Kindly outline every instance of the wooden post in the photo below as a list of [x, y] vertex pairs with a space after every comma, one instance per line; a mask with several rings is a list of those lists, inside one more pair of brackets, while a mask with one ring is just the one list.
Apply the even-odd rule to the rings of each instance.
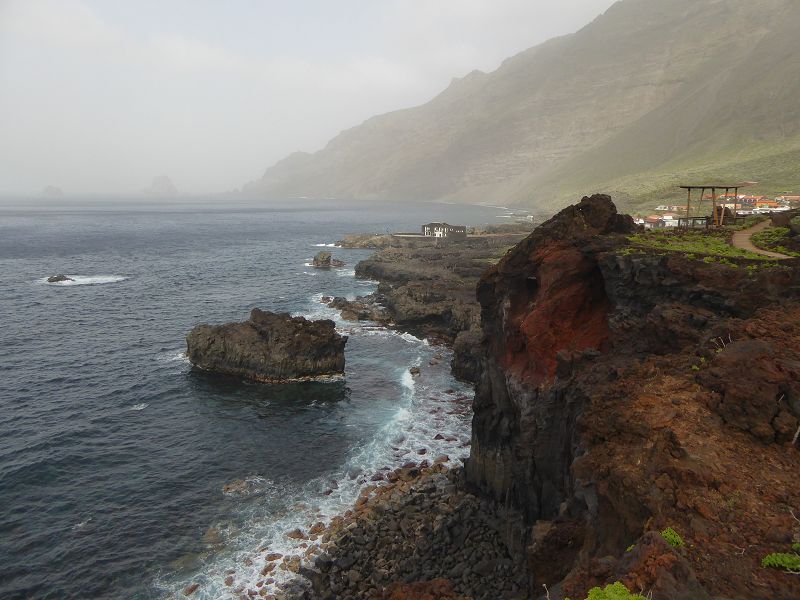
[[690, 211], [691, 199], [691, 187], [687, 187], [687, 195], [686, 216], [686, 225], [688, 228], [689, 224]]
[[716, 188], [711, 187], [712, 195], [712, 224], [717, 227], [718, 221], [716, 214]]
[[703, 200], [706, 187], [702, 187], [701, 190], [700, 198], [696, 212], [696, 214], [699, 214], [701, 210]]
[[722, 203], [720, 217], [720, 226], [724, 225], [724, 220], [726, 207], [728, 196], [729, 188], [725, 188], [724, 196], [724, 200]]

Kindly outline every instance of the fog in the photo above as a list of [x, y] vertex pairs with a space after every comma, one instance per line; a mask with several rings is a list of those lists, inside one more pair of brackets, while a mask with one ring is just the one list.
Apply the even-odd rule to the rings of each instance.
[[45, 186], [57, 186], [69, 195], [91, 194], [128, 195], [139, 193], [158, 175], [168, 175], [182, 194], [226, 192], [260, 176], [266, 167], [296, 150], [318, 150], [333, 136], [375, 114], [423, 103], [445, 88], [453, 78], [475, 69], [492, 70], [505, 58], [549, 38], [577, 30], [613, 4], [612, 0], [314, 0], [289, 2], [234, 0], [227, 2], [188, 0], [0, 0], [0, 193], [38, 195]]

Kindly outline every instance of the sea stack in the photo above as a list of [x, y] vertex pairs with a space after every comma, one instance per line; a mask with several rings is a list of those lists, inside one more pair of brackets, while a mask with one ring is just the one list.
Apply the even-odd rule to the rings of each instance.
[[334, 321], [328, 320], [311, 321], [301, 317], [293, 317], [287, 313], [275, 313], [254, 308], [248, 321], [214, 326], [205, 324], [196, 326], [187, 336], [187, 355], [192, 365], [205, 370], [243, 377], [260, 382], [271, 383], [324, 380], [343, 376], [345, 363], [344, 348], [348, 337], [336, 333]]
[[312, 265], [317, 268], [327, 268], [344, 266], [344, 261], [333, 259], [331, 253], [327, 251], [319, 251], [314, 257]]

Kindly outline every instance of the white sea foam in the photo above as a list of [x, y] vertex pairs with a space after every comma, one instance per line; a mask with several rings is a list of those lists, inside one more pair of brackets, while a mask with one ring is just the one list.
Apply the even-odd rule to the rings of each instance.
[[120, 282], [129, 279], [129, 277], [120, 275], [93, 275], [89, 276], [79, 275], [67, 275], [72, 281], [48, 282], [46, 277], [36, 281], [52, 286], [59, 286], [63, 287], [85, 285], [96, 285], [114, 283]]
[[414, 378], [412, 374], [408, 370], [404, 370], [401, 378], [401, 382], [404, 387], [413, 391], [414, 387]]
[[157, 355], [156, 360], [159, 362], [166, 362], [170, 363], [179, 362], [189, 364], [190, 362], [185, 350], [168, 350]]
[[[333, 517], [350, 508], [375, 473], [397, 468], [410, 460], [432, 459], [445, 454], [452, 463], [468, 456], [471, 390], [451, 378], [447, 364], [449, 351], [441, 348], [431, 349], [417, 339], [420, 352], [416, 359], [398, 369], [397, 375], [403, 386], [397, 409], [368, 443], [357, 447], [338, 471], [312, 481], [298, 490], [264, 481], [263, 485], [256, 484], [257, 476], [244, 480], [243, 489], [260, 489], [254, 502], [243, 501], [243, 509], [252, 514], [246, 527], [226, 539], [225, 549], [210, 559], [202, 572], [160, 584], [173, 598], [180, 598], [182, 589], [193, 581], [201, 584], [192, 597], [205, 600], [229, 597], [231, 588], [224, 584], [229, 570], [235, 570], [234, 588], [241, 586], [246, 594], [251, 590], [273, 594], [280, 585], [298, 575], [277, 568], [268, 575], [276, 580], [274, 584], [265, 584], [260, 571], [265, 564], [263, 557], [266, 552], [278, 552], [284, 555], [304, 556], [306, 541], [289, 539], [285, 535], [297, 527], [306, 532], [313, 523], [322, 522], [327, 525]], [[427, 365], [434, 352], [444, 354], [446, 359], [433, 366], [423, 366], [421, 377], [413, 378], [407, 369], [412, 365]], [[262, 502], [276, 502], [285, 507], [278, 513], [268, 511], [265, 516]], [[369, 329], [354, 330], [360, 335], [372, 333]], [[384, 329], [383, 335], [400, 335]], [[217, 530], [225, 530], [224, 524], [218, 524]]]
[[128, 407], [128, 409], [126, 410], [133, 411], [141, 411], [147, 408], [150, 405], [147, 403], [139, 403]]
[[339, 247], [337, 244], [333, 243], [318, 243], [313, 245], [316, 247]]
[[355, 270], [351, 268], [352, 269], [337, 269], [336, 272], [338, 276], [347, 277], [354, 277], [355, 275]]
[[91, 516], [87, 520], [74, 524], [71, 529], [79, 531], [85, 529], [87, 526], [92, 520]]
[[186, 371], [187, 366], [191, 364], [185, 350], [168, 350], [159, 353], [154, 358], [154, 360], [166, 366], [172, 374], [178, 374]]

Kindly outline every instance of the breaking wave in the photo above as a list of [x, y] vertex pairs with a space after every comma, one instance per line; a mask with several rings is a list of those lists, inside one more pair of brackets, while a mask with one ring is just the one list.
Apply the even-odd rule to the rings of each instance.
[[70, 281], [48, 282], [46, 277], [37, 281], [52, 286], [58, 286], [63, 287], [85, 285], [95, 285], [115, 283], [127, 280], [130, 277], [119, 275], [94, 275], [90, 276], [78, 275], [66, 275], [71, 279]]

